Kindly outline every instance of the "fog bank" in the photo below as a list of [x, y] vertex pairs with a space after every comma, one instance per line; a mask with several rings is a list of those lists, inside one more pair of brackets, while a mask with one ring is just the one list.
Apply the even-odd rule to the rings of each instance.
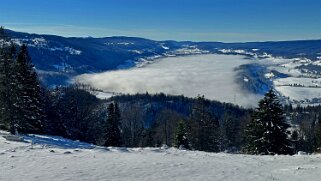
[[251, 107], [256, 105], [260, 96], [253, 94], [245, 93], [236, 82], [236, 73], [233, 69], [243, 64], [249, 63], [250, 60], [246, 60], [243, 56], [229, 55], [218, 55], [211, 54], [207, 55], [200, 55], [180, 57], [173, 57], [161, 59], [156, 62], [141, 68], [137, 68], [137, 67], [125, 70], [109, 71], [103, 73], [91, 74], [84, 74], [75, 78], [75, 80], [81, 83], [88, 84], [96, 88], [111, 92], [117, 92], [133, 94], [138, 93], [144, 93], [147, 91], [150, 93], [158, 93], [162, 92], [167, 94], [180, 95], [184, 95], [190, 97], [195, 97], [198, 95], [203, 95], [209, 99], [225, 102], [235, 103], [245, 107]]

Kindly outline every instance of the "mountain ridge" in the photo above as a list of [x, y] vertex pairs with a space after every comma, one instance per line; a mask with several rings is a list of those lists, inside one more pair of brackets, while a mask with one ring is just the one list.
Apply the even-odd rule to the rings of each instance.
[[307, 58], [313, 61], [317, 61], [321, 55], [321, 40], [303, 40], [254, 42], [235, 43], [213, 42], [204, 42], [182, 41], [169, 40], [161, 41], [152, 40], [138, 37], [116, 36], [99, 38], [89, 37], [65, 37], [61, 36], [19, 32], [6, 29], [7, 33], [17, 45], [27, 44], [32, 60], [36, 67], [39, 73], [41, 78], [46, 85], [63, 85], [67, 83], [70, 77], [85, 73], [94, 73], [111, 70], [128, 68], [134, 66], [138, 63], [144, 61], [152, 61], [157, 58], [173, 56], [211, 53], [226, 54], [238, 54], [248, 56], [253, 56], [264, 57], [268, 56], [290, 58]]

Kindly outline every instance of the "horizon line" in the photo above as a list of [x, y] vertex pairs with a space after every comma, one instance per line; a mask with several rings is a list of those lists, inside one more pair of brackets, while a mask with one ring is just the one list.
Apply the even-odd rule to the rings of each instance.
[[166, 41], [186, 42], [203, 43], [223, 43], [227, 44], [244, 43], [259, 43], [278, 42], [286, 42], [305, 41], [321, 41], [321, 36], [320, 38], [316, 38], [298, 39], [288, 39], [270, 40], [242, 41], [230, 41], [232, 42], [224, 41], [219, 41], [211, 40], [205, 41], [185, 40], [165, 39], [155, 39], [146, 37], [136, 36], [121, 35], [101, 36], [90, 36], [92, 35], [84, 36], [71, 36], [58, 34], [52, 33], [53, 34], [47, 33], [38, 33], [27, 31], [15, 30], [11, 28], [5, 28], [5, 26], [0, 26], [0, 27], [4, 27], [5, 30], [7, 30], [18, 33], [23, 33], [32, 35], [47, 36], [54, 36], [66, 38], [92, 38], [96, 39], [111, 38], [121, 37], [132, 38], [139, 38], [154, 41], [161, 41], [159, 42]]

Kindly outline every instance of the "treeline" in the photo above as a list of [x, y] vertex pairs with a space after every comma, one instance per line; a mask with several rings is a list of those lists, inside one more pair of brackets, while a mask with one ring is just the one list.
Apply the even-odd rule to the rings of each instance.
[[320, 152], [321, 144], [321, 105], [301, 107], [300, 105], [294, 108], [290, 105], [291, 106], [285, 106], [285, 110], [288, 120], [291, 120], [292, 126], [293, 124], [291, 138], [293, 142], [295, 151], [303, 151], [309, 153], [316, 152]]
[[[185, 148], [207, 151], [239, 151], [244, 143], [245, 139], [243, 131], [249, 115], [249, 111], [232, 105], [207, 100], [203, 97], [199, 97], [195, 99], [188, 98], [181, 96], [167, 96], [163, 94], [152, 95], [148, 94], [127, 95], [117, 96], [104, 101], [97, 99], [94, 95], [90, 94], [86, 87], [79, 85], [59, 88], [47, 91], [45, 107], [46, 119], [42, 122], [43, 126], [44, 134], [57, 135], [69, 138], [106, 146], [145, 147], [152, 147], [165, 145], [180, 147], [182, 142], [178, 135], [185, 135], [184, 140], [186, 141]], [[222, 111], [216, 115], [213, 110]]]
[[221, 103], [214, 101], [210, 101], [201, 96], [194, 98], [187, 98], [183, 96], [173, 96], [162, 94], [151, 95], [147, 93], [146, 94], [124, 95], [113, 97], [109, 100], [119, 103], [121, 109], [122, 123], [122, 128], [124, 135], [123, 141], [125, 146], [160, 146], [163, 144], [170, 146], [177, 146], [177, 134], [183, 129], [187, 131], [185, 136], [189, 141], [189, 148], [198, 150], [211, 151], [223, 151], [228, 150], [232, 151], [239, 150], [244, 142], [244, 136], [243, 131], [250, 112], [250, 111], [231, 104]]
[[260, 102], [255, 110], [246, 109], [230, 104], [207, 100], [202, 96], [193, 99], [182, 96], [172, 96], [163, 94], [149, 95], [151, 94], [122, 95], [113, 97], [107, 100], [99, 100], [92, 93], [93, 89], [84, 85], [72, 85], [68, 87], [58, 87], [54, 89], [47, 89], [40, 84], [35, 68], [32, 63], [25, 44], [17, 48], [5, 34], [4, 30], [0, 28], [0, 129], [9, 130], [12, 134], [29, 133], [56, 135], [104, 146], [149, 147], [166, 145], [186, 149], [214, 152], [226, 151], [231, 152], [240, 152], [252, 154], [293, 154], [298, 151], [315, 152], [321, 145], [321, 124], [319, 124], [320, 107], [293, 108], [289, 106], [283, 107], [279, 102], [274, 92], [270, 90]]

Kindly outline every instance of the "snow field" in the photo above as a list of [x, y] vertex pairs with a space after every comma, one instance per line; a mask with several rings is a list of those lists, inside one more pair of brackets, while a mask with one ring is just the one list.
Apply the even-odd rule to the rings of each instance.
[[[169, 180], [236, 180], [240, 181], [255, 180], [259, 181], [264, 180], [282, 180], [286, 181], [317, 180], [321, 177], [321, 155], [271, 156], [258, 156], [237, 154], [217, 153], [209, 153], [197, 151], [187, 151], [170, 148], [115, 148], [93, 147], [93, 145], [69, 140], [58, 137], [42, 136], [26, 136], [25, 139], [29, 142], [12, 142], [6, 140], [0, 135], [0, 180], [30, 180], [34, 181], [51, 180], [81, 180], [98, 180]], [[30, 144], [31, 140], [34, 144]]]

